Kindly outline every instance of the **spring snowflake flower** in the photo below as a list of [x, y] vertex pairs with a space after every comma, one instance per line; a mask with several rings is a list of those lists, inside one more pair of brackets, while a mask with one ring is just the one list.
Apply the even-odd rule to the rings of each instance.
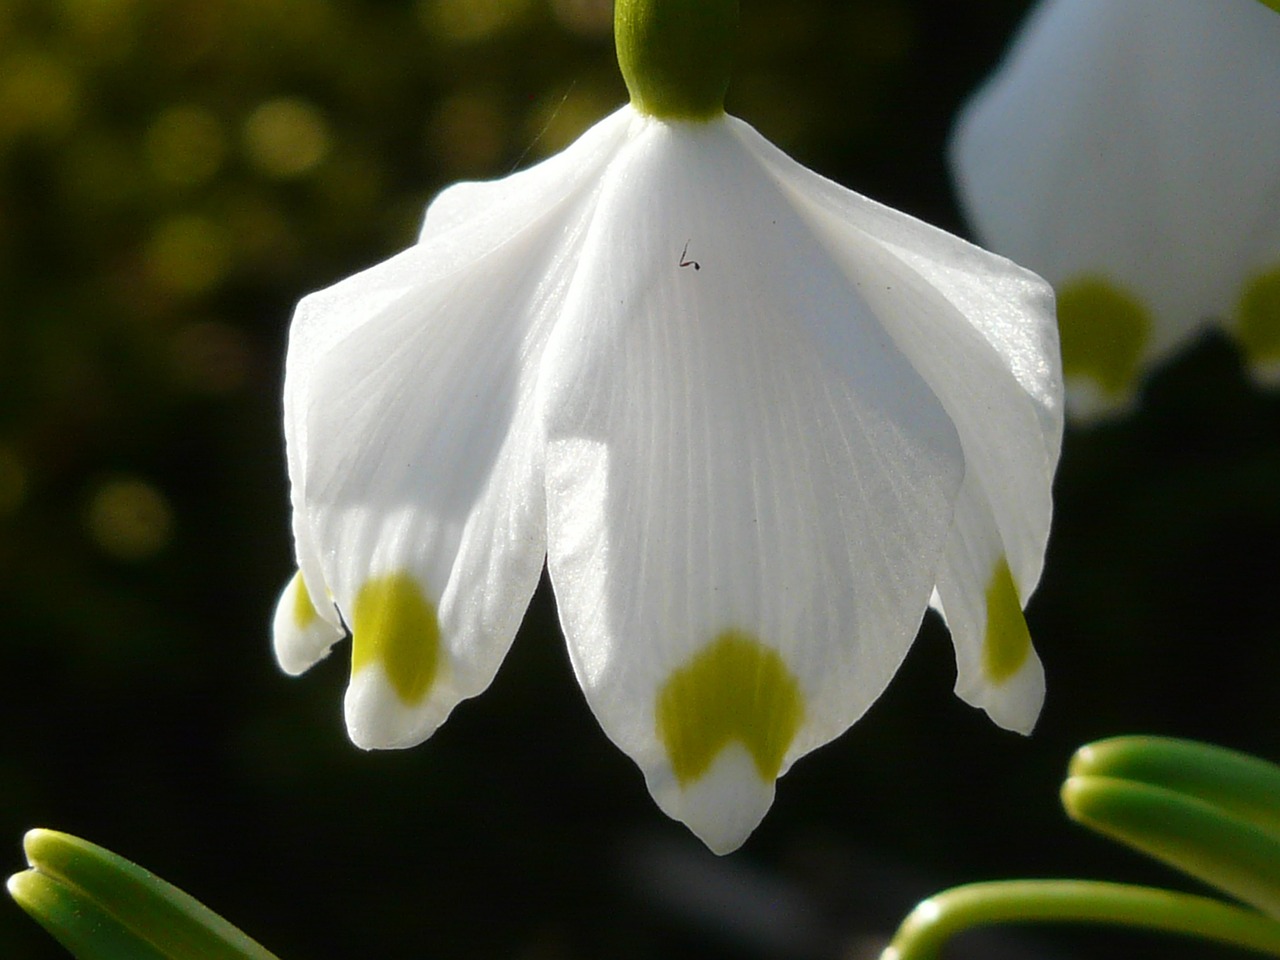
[[1000, 68], [961, 113], [952, 144], [953, 169], [962, 199], [981, 241], [1044, 274], [1056, 287], [1070, 409], [1081, 416], [1118, 410], [1130, 401], [1145, 371], [1188, 341], [1208, 321], [1218, 321], [1235, 337], [1258, 380], [1280, 382], [1280, 106], [1280, 17], [1255, 0], [1046, 0], [1032, 12]]
[[1061, 430], [1060, 383], [1051, 291], [1041, 279], [1001, 258], [841, 188], [795, 163], [718, 105], [675, 109], [634, 92], [633, 103], [599, 122], [562, 153], [502, 181], [453, 185], [429, 206], [419, 241], [409, 249], [299, 303], [286, 358], [285, 419], [299, 575], [285, 589], [275, 619], [275, 650], [286, 672], [303, 672], [350, 630], [353, 670], [344, 705], [351, 739], [365, 748], [413, 746], [432, 734], [458, 702], [487, 687], [513, 639], [546, 560], [575, 674], [602, 728], [641, 768], [656, 802], [720, 853], [738, 847], [771, 806], [775, 781], [800, 757], [849, 728], [882, 692], [901, 662], [933, 597], [955, 638], [959, 693], [1004, 726], [1028, 732], [1042, 703], [1043, 677], [1021, 611], [1041, 572]]

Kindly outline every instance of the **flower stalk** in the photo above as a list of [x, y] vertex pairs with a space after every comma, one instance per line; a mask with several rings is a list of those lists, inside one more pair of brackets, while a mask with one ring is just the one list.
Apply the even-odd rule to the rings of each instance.
[[738, 19], [738, 0], [618, 0], [615, 6], [615, 40], [618, 59], [634, 108], [640, 113], [667, 120], [711, 120], [723, 114], [725, 96], [730, 78], [733, 45]]

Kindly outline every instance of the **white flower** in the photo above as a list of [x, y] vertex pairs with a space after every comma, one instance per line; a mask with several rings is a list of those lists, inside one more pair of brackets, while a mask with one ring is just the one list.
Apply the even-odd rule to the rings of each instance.
[[775, 781], [795, 760], [849, 728], [880, 694], [902, 661], [935, 589], [956, 640], [959, 693], [1005, 726], [1028, 732], [1042, 703], [1043, 677], [1020, 611], [1041, 572], [1061, 430], [1060, 377], [1050, 289], [1030, 272], [808, 172], [731, 116], [701, 121], [659, 120], [624, 106], [559, 155], [499, 182], [456, 184], [431, 204], [417, 245], [301, 302], [292, 323], [284, 407], [300, 578], [289, 584], [277, 614], [274, 643], [285, 671], [305, 671], [350, 627], [354, 657], [345, 708], [351, 738], [362, 747], [404, 747], [427, 739], [459, 702], [489, 685], [516, 632], [546, 558], [574, 671], [605, 733], [641, 767], [656, 802], [720, 853], [739, 846], [771, 805]]
[[1046, 0], [1032, 12], [1001, 67], [961, 113], [951, 153], [959, 192], [981, 241], [1031, 267], [1056, 285], [1070, 407], [1082, 415], [1119, 409], [1130, 401], [1143, 374], [1215, 319], [1235, 336], [1259, 379], [1280, 378], [1280, 17], [1255, 0]]

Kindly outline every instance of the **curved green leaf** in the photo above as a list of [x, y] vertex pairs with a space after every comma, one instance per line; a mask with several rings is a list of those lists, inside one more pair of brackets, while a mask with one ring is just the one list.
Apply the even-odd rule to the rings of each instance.
[[1280, 766], [1251, 755], [1199, 742], [1152, 736], [1122, 736], [1099, 741], [1080, 748], [1070, 762], [1068, 776], [1104, 777], [1135, 781], [1189, 795], [1219, 807], [1280, 836]]
[[1071, 818], [1188, 873], [1276, 917], [1280, 915], [1280, 838], [1250, 821], [1213, 804], [1171, 790], [1126, 780], [1093, 776], [1071, 776], [1062, 787], [1062, 801]]
[[7, 888], [17, 903], [81, 960], [277, 960], [268, 950], [190, 896], [136, 864], [82, 839], [49, 830], [37, 829], [26, 833], [24, 848], [31, 868], [10, 878]]

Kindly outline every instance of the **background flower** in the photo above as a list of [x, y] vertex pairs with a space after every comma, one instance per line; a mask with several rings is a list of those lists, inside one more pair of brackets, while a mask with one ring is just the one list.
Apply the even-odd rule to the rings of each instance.
[[961, 113], [951, 150], [956, 180], [967, 213], [984, 242], [1042, 273], [1058, 289], [1064, 360], [1073, 412], [1088, 414], [1128, 403], [1145, 373], [1213, 321], [1232, 333], [1258, 379], [1280, 381], [1280, 165], [1280, 18], [1254, 0], [1126, 0], [1046, 0], [1033, 10], [997, 71]]

